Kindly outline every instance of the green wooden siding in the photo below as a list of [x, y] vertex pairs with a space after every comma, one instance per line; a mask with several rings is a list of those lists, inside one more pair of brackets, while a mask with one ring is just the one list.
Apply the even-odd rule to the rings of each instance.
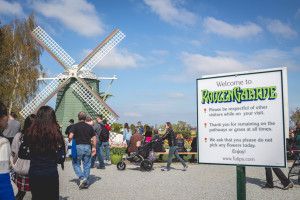
[[[74, 91], [70, 86], [71, 84], [75, 82], [76, 78], [72, 78], [70, 82], [60, 90], [57, 94], [56, 105], [55, 110], [58, 123], [63, 125], [63, 135], [65, 132], [66, 128], [69, 124], [69, 119], [74, 119], [75, 123], [79, 122], [78, 121], [78, 113], [82, 111], [86, 112], [87, 116], [91, 116], [93, 120], [96, 120], [96, 115], [98, 114], [94, 112], [87, 103], [80, 98]], [[98, 94], [99, 92], [99, 82], [98, 80], [88, 79], [84, 79], [87, 84]]]

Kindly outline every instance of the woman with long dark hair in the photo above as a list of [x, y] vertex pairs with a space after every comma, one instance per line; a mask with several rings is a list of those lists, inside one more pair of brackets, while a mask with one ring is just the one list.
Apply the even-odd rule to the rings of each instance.
[[123, 136], [123, 141], [126, 141], [127, 146], [129, 146], [129, 142], [132, 135], [132, 132], [128, 124], [129, 123], [125, 123], [124, 125]]
[[[30, 166], [30, 162], [27, 162], [18, 158], [18, 151], [21, 143], [23, 139], [24, 134], [27, 130], [28, 128], [32, 126], [36, 118], [36, 114], [31, 114], [26, 118], [24, 122], [24, 126], [21, 132], [17, 133], [14, 138], [11, 147], [11, 155], [10, 160], [12, 168], [15, 169], [16, 173], [14, 175], [14, 182], [18, 188], [18, 192], [16, 196], [15, 195], [16, 200], [22, 200], [24, 197], [27, 191], [30, 191], [29, 179], [28, 175], [28, 170]], [[23, 172], [18, 172], [17, 168], [15, 168], [15, 164], [20, 165], [22, 165], [18, 168], [22, 169]]]
[[33, 200], [40, 199], [48, 199], [50, 200], [59, 199], [59, 177], [57, 168], [57, 164], [63, 164], [65, 157], [65, 146], [63, 137], [56, 122], [56, 118], [54, 110], [48, 106], [42, 106], [38, 111], [36, 116], [36, 120], [32, 126], [28, 128], [24, 135], [19, 151], [19, 158], [25, 159], [30, 158], [29, 178], [29, 182]]
[[186, 171], [188, 167], [184, 161], [179, 155], [178, 152], [178, 148], [176, 140], [176, 137], [174, 131], [172, 130], [172, 126], [170, 122], [166, 122], [165, 126], [166, 130], [166, 132], [162, 139], [163, 140], [167, 139], [170, 147], [169, 152], [168, 159], [168, 163], [166, 168], [162, 168], [162, 171], [168, 171], [170, 170], [170, 166], [172, 161], [173, 153], [177, 159], [182, 163], [183, 167], [183, 171]]

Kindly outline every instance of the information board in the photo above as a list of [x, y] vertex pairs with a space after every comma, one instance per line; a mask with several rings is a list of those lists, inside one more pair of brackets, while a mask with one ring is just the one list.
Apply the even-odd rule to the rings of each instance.
[[252, 72], [246, 72], [222, 75], [213, 76], [197, 79], [197, 113], [198, 117], [197, 121], [198, 129], [198, 163], [209, 164], [219, 164], [253, 166], [286, 167], [285, 133], [284, 104], [284, 95], [288, 93], [283, 91], [286, 86], [286, 68], [281, 68], [276, 70], [267, 70]]

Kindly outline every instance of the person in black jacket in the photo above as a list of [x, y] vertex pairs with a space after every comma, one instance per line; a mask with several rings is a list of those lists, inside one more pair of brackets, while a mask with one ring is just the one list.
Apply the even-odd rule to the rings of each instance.
[[170, 166], [172, 161], [173, 154], [175, 154], [175, 157], [182, 163], [183, 167], [183, 171], [186, 171], [188, 167], [184, 161], [178, 154], [178, 147], [176, 141], [176, 137], [172, 129], [172, 126], [170, 122], [167, 122], [165, 125], [166, 131], [165, 135], [162, 138], [162, 140], [167, 139], [170, 147], [169, 152], [168, 159], [168, 163], [166, 168], [162, 168], [162, 171], [168, 171], [170, 170]]
[[46, 200], [52, 200], [59, 199], [59, 176], [57, 168], [57, 164], [63, 164], [65, 157], [65, 145], [63, 136], [59, 130], [59, 126], [56, 122], [56, 118], [54, 110], [48, 106], [42, 106], [38, 111], [33, 125], [28, 128], [24, 134], [23, 139], [20, 146], [18, 154], [19, 158], [24, 159], [30, 159], [30, 167], [28, 172], [30, 189], [32, 194], [32, 199], [35, 200], [41, 199]]
[[69, 137], [70, 132], [71, 128], [74, 124], [74, 119], [70, 119], [69, 123], [71, 124], [66, 128], [65, 134]]
[[[190, 152], [197, 152], [197, 140], [198, 140], [196, 136], [194, 139], [193, 137], [193, 140], [191, 144], [192, 150], [191, 148]], [[195, 158], [195, 154], [192, 154], [192, 158], [188, 161], [192, 162], [197, 161]]]
[[[182, 134], [179, 133], [178, 135], [177, 133], [176, 140], [178, 148], [178, 152], [187, 152], [187, 151], [184, 145], [185, 143], [185, 141], [182, 135]], [[183, 159], [184, 154], [180, 154], [182, 155], [178, 155]]]
[[[154, 140], [158, 140], [158, 142], [154, 143], [153, 150], [154, 148], [154, 152], [166, 152], [163, 146], [162, 142], [162, 138], [159, 136], [158, 131], [156, 128], [154, 131], [154, 135], [151, 140], [151, 141]], [[162, 160], [163, 154], [160, 154], [159, 156], [159, 160], [157, 161], [161, 162]]]

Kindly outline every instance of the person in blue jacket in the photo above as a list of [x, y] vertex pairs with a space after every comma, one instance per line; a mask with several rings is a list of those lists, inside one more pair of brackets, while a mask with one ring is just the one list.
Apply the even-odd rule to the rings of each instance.
[[127, 140], [126, 141], [127, 146], [129, 146], [130, 137], [132, 136], [132, 132], [129, 126], [128, 127], [128, 123], [126, 123], [124, 124], [123, 137], [123, 141]]

